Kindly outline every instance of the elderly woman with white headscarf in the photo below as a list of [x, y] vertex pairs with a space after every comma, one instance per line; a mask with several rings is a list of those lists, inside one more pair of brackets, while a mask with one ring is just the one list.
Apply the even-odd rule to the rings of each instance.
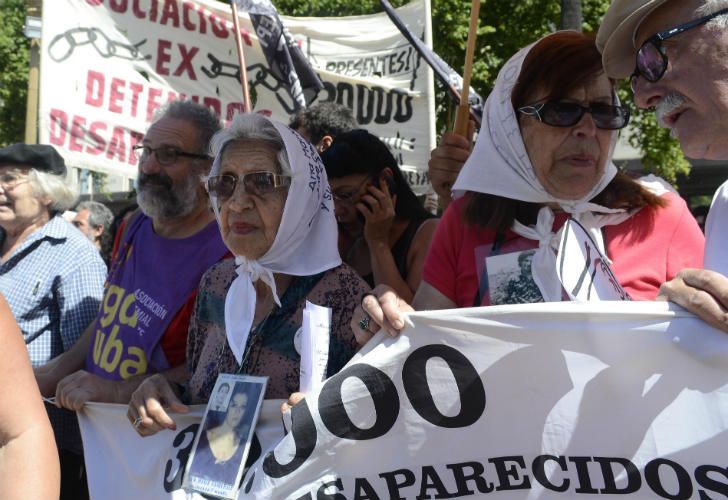
[[[211, 142], [215, 160], [206, 184], [224, 241], [235, 257], [214, 265], [202, 278], [188, 336], [188, 355], [189, 379], [185, 401], [198, 404], [209, 399], [217, 377], [221, 372], [268, 376], [266, 399], [286, 398], [299, 390], [300, 341], [298, 333], [302, 326], [303, 311], [307, 301], [331, 309], [330, 334], [327, 375], [337, 373], [355, 353], [357, 344], [348, 325], [360, 298], [370, 288], [351, 268], [341, 262], [337, 248], [337, 229], [332, 198], [324, 167], [313, 146], [289, 128], [259, 115], [237, 115], [230, 126], [217, 134]], [[175, 425], [161, 405], [173, 411], [183, 409], [180, 389], [159, 374], [143, 382], [131, 398], [128, 415], [141, 435], [149, 435]]]
[[[662, 283], [672, 278], [681, 268], [701, 265], [704, 238], [683, 200], [654, 178], [637, 181], [618, 171], [611, 159], [619, 130], [628, 124], [629, 111], [619, 103], [613, 83], [602, 70], [600, 56], [591, 36], [568, 31], [551, 34], [515, 54], [501, 70], [485, 108], [485, 120], [471, 155], [468, 142], [448, 134], [433, 154], [430, 167], [449, 168], [468, 158], [453, 188], [456, 200], [449, 206], [440, 223], [425, 264], [422, 283], [411, 305], [416, 309], [434, 309], [569, 299], [571, 288], [565, 290], [560, 275], [566, 269], [584, 269], [585, 261], [569, 260], [559, 254], [562, 230], [568, 218], [577, 221], [600, 254], [601, 266], [623, 295], [638, 300], [654, 299]], [[391, 291], [382, 288], [365, 297], [351, 324], [362, 341], [370, 336], [372, 319], [392, 334], [404, 326], [400, 311], [412, 309]], [[518, 259], [523, 252], [531, 254], [528, 259]], [[518, 270], [520, 261], [530, 263]], [[519, 274], [516, 287], [512, 277]]]

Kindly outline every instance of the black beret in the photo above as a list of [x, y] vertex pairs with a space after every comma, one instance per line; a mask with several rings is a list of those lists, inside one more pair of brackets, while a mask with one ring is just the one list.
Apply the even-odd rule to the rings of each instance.
[[55, 148], [49, 145], [17, 143], [7, 147], [0, 149], [0, 167], [7, 166], [12, 166], [27, 167], [61, 176], [65, 176], [66, 172], [66, 168], [64, 160], [56, 150]]

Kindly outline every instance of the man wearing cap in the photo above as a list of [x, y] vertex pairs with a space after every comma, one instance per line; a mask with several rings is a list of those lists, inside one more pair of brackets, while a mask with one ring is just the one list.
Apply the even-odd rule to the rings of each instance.
[[[42, 366], [71, 348], [99, 311], [107, 268], [92, 243], [60, 216], [75, 204], [76, 194], [65, 181], [66, 167], [63, 159], [52, 146], [15, 144], [0, 150], [0, 291], [4, 294], [19, 325], [34, 367]], [[62, 476], [78, 475], [83, 463], [76, 419], [71, 412], [47, 406], [56, 437], [62, 463]]]
[[[616, 79], [630, 77], [635, 103], [641, 108], [654, 108], [659, 124], [670, 129], [688, 157], [715, 160], [728, 160], [728, 0], [614, 0], [605, 15], [597, 37], [597, 45], [603, 56], [603, 64], [608, 75]], [[687, 269], [662, 287], [661, 294], [701, 317], [710, 324], [728, 332], [728, 242], [724, 241], [725, 228], [728, 223], [728, 182], [717, 191], [706, 222], [705, 270]]]

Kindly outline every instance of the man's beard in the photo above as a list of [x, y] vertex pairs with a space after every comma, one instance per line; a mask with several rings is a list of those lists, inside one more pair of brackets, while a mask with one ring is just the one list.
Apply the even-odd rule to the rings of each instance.
[[143, 213], [151, 218], [169, 219], [183, 217], [191, 213], [197, 205], [199, 200], [199, 183], [197, 174], [193, 173], [175, 185], [171, 178], [163, 174], [144, 174], [140, 172], [138, 177], [137, 202]]
[[[660, 100], [655, 107], [655, 112], [658, 124], [663, 128], [670, 128], [664, 120], [664, 117], [681, 107], [686, 101], [685, 97], [676, 92], [669, 93]], [[674, 129], [671, 133], [674, 134]]]

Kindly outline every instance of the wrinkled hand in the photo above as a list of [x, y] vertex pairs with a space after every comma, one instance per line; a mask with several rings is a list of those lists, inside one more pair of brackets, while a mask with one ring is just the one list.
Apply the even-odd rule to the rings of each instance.
[[189, 407], [183, 404], [167, 379], [162, 374], [155, 374], [144, 381], [132, 395], [128, 406], [127, 417], [138, 434], [143, 437], [150, 436], [165, 429], [176, 430], [176, 422], [168, 415], [167, 410], [179, 413], [185, 413], [189, 412]]
[[[405, 324], [400, 313], [415, 311], [412, 307], [398, 296], [391, 288], [385, 285], [379, 285], [370, 292], [364, 295], [361, 304], [354, 311], [350, 325], [359, 344], [363, 345], [372, 338], [379, 328], [383, 328], [391, 336], [396, 336]], [[361, 323], [362, 319], [369, 317], [369, 328], [363, 329]]]
[[666, 299], [679, 305], [696, 315], [712, 326], [728, 333], [728, 278], [717, 272], [701, 269], [684, 269], [672, 280], [663, 284], [660, 289], [659, 299]]
[[[451, 189], [463, 165], [471, 153], [471, 140], [454, 133], [444, 133], [437, 147], [432, 150], [430, 160], [428, 164], [428, 175], [434, 190], [441, 199], [441, 202], [444, 208], [451, 202]], [[471, 121], [470, 128], [470, 136], [471, 138], [474, 130], [474, 125]]]
[[370, 246], [378, 243], [382, 243], [389, 246], [389, 235], [395, 216], [396, 195], [391, 195], [386, 181], [381, 179], [379, 188], [372, 185], [368, 187], [367, 191], [356, 205], [357, 210], [364, 216], [365, 222], [363, 234], [365, 239]]
[[305, 394], [301, 392], [295, 392], [290, 395], [287, 401], [281, 404], [281, 413], [284, 413], [292, 409], [291, 408], [305, 399]]
[[56, 398], [56, 406], [60, 408], [65, 408], [74, 411], [79, 411], [86, 402], [117, 402], [118, 382], [105, 379], [84, 370], [80, 370], [65, 377], [58, 383], [55, 394]]

